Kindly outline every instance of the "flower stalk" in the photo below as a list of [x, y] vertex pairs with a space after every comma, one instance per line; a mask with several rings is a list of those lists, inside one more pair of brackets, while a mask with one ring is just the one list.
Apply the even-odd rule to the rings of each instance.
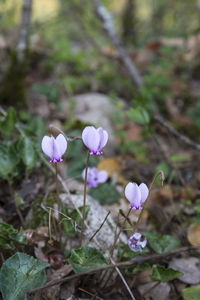
[[84, 186], [84, 190], [83, 205], [82, 222], [81, 226], [80, 243], [80, 248], [82, 245], [84, 230], [85, 214], [86, 203], [87, 187], [87, 178], [88, 168], [90, 153], [90, 151], [88, 151], [88, 153], [86, 163], [85, 173]]

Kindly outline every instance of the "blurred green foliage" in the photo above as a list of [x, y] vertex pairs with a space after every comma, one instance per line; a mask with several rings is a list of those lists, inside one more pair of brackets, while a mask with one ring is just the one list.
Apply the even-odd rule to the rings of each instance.
[[0, 222], [0, 247], [1, 251], [9, 250], [13, 250], [17, 248], [18, 246], [27, 244], [26, 238], [26, 234], [21, 231], [16, 230], [12, 225], [2, 222]]

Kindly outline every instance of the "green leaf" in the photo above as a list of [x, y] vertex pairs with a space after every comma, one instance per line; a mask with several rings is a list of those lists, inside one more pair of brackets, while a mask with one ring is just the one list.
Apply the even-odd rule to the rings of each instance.
[[18, 171], [16, 167], [20, 159], [17, 151], [16, 150], [15, 144], [14, 144], [10, 142], [0, 142], [0, 176], [5, 179], [9, 179], [14, 177], [18, 175]]
[[155, 252], [161, 254], [161, 253], [165, 253], [174, 249], [180, 246], [180, 241], [176, 238], [172, 236], [168, 235], [162, 235], [155, 233], [146, 232], [144, 235], [148, 240], [148, 242]]
[[197, 285], [197, 286], [186, 288], [183, 290], [183, 296], [184, 300], [199, 300], [200, 298], [200, 285]]
[[27, 168], [30, 169], [32, 169], [35, 165], [37, 161], [37, 158], [35, 149], [33, 144], [31, 140], [27, 137], [21, 137], [19, 141], [18, 148], [19, 149], [22, 160]]
[[0, 122], [0, 130], [4, 138], [10, 138], [8, 137], [12, 136], [17, 120], [16, 112], [14, 108], [10, 107], [7, 112], [7, 114], [5, 118]]
[[69, 258], [69, 263], [71, 264], [74, 271], [76, 273], [84, 272], [85, 271], [107, 265], [107, 262], [105, 258], [101, 252], [98, 249], [90, 247], [84, 246], [78, 249], [72, 250], [70, 260]]
[[149, 123], [150, 121], [150, 117], [147, 111], [144, 109], [140, 107], [136, 108], [132, 108], [128, 111], [127, 112], [127, 116], [133, 121], [139, 124], [144, 125]]
[[100, 184], [99, 186], [95, 188], [91, 188], [89, 192], [89, 196], [90, 195], [97, 200], [102, 204], [106, 204], [110, 205], [117, 202], [118, 201], [120, 197], [120, 193], [117, 190], [115, 186], [115, 185], [108, 183], [103, 183], [105, 184]]
[[0, 273], [0, 289], [2, 293], [4, 300], [24, 300], [25, 293], [29, 290], [42, 286], [46, 281], [46, 274], [44, 269], [50, 265], [47, 263], [36, 259], [26, 254], [17, 252], [17, 253], [8, 259], [2, 266]]
[[18, 232], [12, 225], [2, 222], [0, 222], [0, 249], [3, 250], [13, 250], [19, 245], [24, 245], [27, 243], [26, 240], [26, 235], [22, 232]]
[[151, 277], [152, 281], [153, 280], [164, 282], [166, 282], [172, 280], [176, 278], [184, 275], [183, 273], [177, 270], [175, 270], [171, 268], [166, 268], [160, 265], [153, 265], [153, 269]]
[[[76, 229], [77, 225], [81, 227], [82, 219], [76, 209], [74, 209], [70, 214], [66, 208], [63, 212], [66, 216], [70, 218], [72, 220], [67, 220], [63, 215], [62, 218], [62, 222], [64, 227], [64, 231], [66, 235], [71, 236], [76, 234], [77, 233]], [[89, 213], [90, 206], [86, 205], [85, 210], [85, 217], [87, 220], [88, 211]], [[83, 208], [84, 207], [79, 207], [79, 209], [81, 212], [82, 214]]]

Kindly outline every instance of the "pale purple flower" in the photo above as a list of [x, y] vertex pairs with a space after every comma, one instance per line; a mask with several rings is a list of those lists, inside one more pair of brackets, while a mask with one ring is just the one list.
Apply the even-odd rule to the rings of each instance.
[[[90, 187], [96, 187], [100, 184], [106, 182], [108, 178], [108, 174], [105, 170], [99, 171], [98, 170], [96, 167], [92, 168], [89, 167], [88, 169], [87, 176], [87, 182]], [[82, 176], [84, 180], [85, 178], [85, 168], [82, 173]]]
[[126, 197], [129, 201], [131, 205], [131, 208], [137, 210], [142, 208], [142, 205], [146, 200], [149, 194], [149, 190], [146, 184], [142, 183], [139, 186], [135, 183], [129, 182], [131, 183], [128, 183], [125, 189], [125, 195]]
[[102, 149], [106, 144], [108, 140], [108, 135], [107, 131], [102, 129], [101, 127], [97, 129], [93, 126], [86, 126], [82, 133], [82, 138], [83, 142], [88, 149], [90, 150], [90, 154], [99, 155], [103, 154], [102, 153]]
[[65, 152], [67, 148], [67, 142], [65, 138], [62, 134], [59, 134], [55, 139], [53, 136], [49, 137], [50, 136], [44, 136], [42, 140], [41, 146], [43, 151], [46, 155], [50, 157], [50, 162], [58, 162], [62, 161], [62, 156]]
[[144, 247], [145, 249], [147, 242], [147, 241], [145, 238], [142, 242], [141, 240], [141, 236], [143, 236], [139, 233], [135, 233], [135, 234], [132, 235], [134, 236], [131, 236], [128, 242], [129, 247], [132, 251], [137, 252], [141, 252]]

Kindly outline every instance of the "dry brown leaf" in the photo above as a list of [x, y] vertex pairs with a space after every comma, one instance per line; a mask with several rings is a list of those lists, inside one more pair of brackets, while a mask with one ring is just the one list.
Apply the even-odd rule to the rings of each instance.
[[200, 225], [196, 224], [191, 224], [188, 229], [187, 236], [187, 238], [191, 245], [196, 246], [200, 246]]
[[109, 158], [103, 159], [98, 165], [98, 169], [101, 170], [106, 170], [109, 176], [109, 177], [113, 177], [113, 176], [117, 175], [117, 179], [118, 183], [125, 184], [127, 184], [127, 180], [123, 177], [122, 172], [122, 158], [120, 155], [119, 157]]

